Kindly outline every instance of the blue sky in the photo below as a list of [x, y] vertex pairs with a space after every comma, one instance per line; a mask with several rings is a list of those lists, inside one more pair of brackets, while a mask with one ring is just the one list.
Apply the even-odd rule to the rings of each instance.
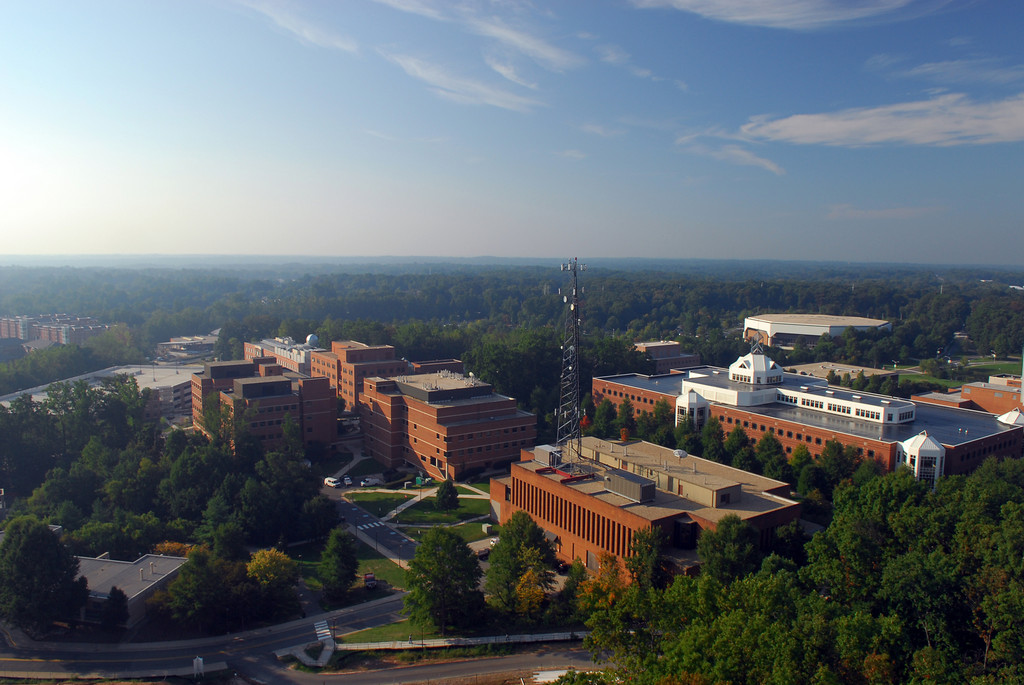
[[0, 227], [4, 254], [224, 254], [719, 258], [1020, 264], [1024, 242], [1024, 3], [1013, 0], [641, 0], [554, 2], [450, 0], [184, 0], [175, 2], [7, 0], [0, 4]]

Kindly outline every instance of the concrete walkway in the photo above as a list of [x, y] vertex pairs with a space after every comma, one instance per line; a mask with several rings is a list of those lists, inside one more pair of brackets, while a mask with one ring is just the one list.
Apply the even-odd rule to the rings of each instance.
[[[524, 634], [468, 638], [462, 637], [423, 639], [417, 640], [411, 633], [408, 640], [366, 643], [353, 643], [337, 642], [330, 638], [300, 646], [275, 651], [275, 656], [279, 659], [290, 656], [309, 667], [322, 668], [327, 664], [335, 651], [399, 651], [417, 649], [435, 649], [453, 647], [467, 647], [494, 644], [508, 645], [579, 641], [589, 635], [589, 631], [535, 634]], [[307, 653], [306, 649], [313, 649], [317, 644], [322, 644], [323, 648], [318, 658], [314, 659]]]

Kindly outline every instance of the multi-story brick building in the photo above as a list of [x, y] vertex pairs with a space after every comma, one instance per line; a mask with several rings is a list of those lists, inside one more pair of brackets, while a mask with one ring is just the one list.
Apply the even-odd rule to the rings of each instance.
[[712, 415], [718, 418], [726, 434], [737, 424], [755, 441], [768, 431], [776, 435], [788, 455], [802, 443], [816, 456], [820, 454], [826, 441], [833, 440], [852, 446], [890, 471], [905, 460], [904, 443], [925, 431], [944, 447], [944, 475], [973, 471], [986, 457], [1020, 457], [1024, 451], [1024, 428], [1006, 419], [975, 411], [927, 404], [829, 386], [825, 380], [786, 373], [762, 353], [753, 353], [740, 358], [728, 369], [705, 366], [670, 375], [648, 376], [629, 374], [592, 379], [594, 402], [607, 398], [617, 407], [627, 397], [638, 414], [663, 398], [676, 408], [677, 417], [690, 416], [699, 427]]
[[244, 359], [249, 360], [261, 357], [271, 357], [286, 370], [305, 375], [311, 375], [311, 357], [313, 352], [324, 351], [318, 346], [319, 342], [316, 335], [310, 334], [304, 343], [297, 343], [290, 337], [280, 337], [264, 339], [255, 343], [245, 342], [243, 352]]
[[460, 374], [464, 371], [461, 360], [453, 359], [411, 363], [397, 358], [395, 348], [389, 345], [370, 345], [350, 340], [332, 341], [331, 351], [317, 350], [310, 353], [310, 373], [314, 376], [322, 376], [328, 379], [338, 398], [344, 402], [345, 408], [357, 411], [363, 380], [370, 377], [391, 378], [404, 375], [437, 372], [445, 370]]
[[800, 504], [788, 498], [790, 488], [788, 484], [645, 442], [608, 441], [586, 436], [582, 441], [579, 461], [564, 463], [560, 450], [548, 445], [522, 451], [522, 460], [512, 464], [510, 475], [491, 480], [492, 517], [503, 523], [516, 511], [526, 511], [553, 541], [558, 557], [569, 562], [578, 558], [594, 571], [605, 552], [620, 558], [627, 556], [634, 534], [643, 529], [660, 528], [667, 543], [667, 555], [683, 573], [697, 566], [696, 543], [702, 530], [714, 529], [722, 518], [733, 513], [760, 531], [760, 544], [767, 549], [776, 528], [799, 518]]
[[700, 365], [701, 361], [700, 355], [696, 353], [683, 353], [679, 341], [652, 341], [650, 342], [641, 342], [634, 345], [635, 349], [649, 356], [655, 363], [654, 374], [659, 375], [668, 373], [674, 369], [681, 369]]
[[291, 372], [287, 372], [271, 358], [258, 358], [246, 361], [207, 362], [202, 373], [192, 375], [193, 421], [198, 430], [205, 432], [203, 413], [209, 396], [215, 397], [218, 407], [227, 412], [228, 421], [237, 416], [244, 416], [252, 435], [268, 450], [279, 448], [284, 443], [284, 426], [288, 417], [297, 425], [306, 446], [318, 445], [329, 446], [335, 442], [337, 433], [337, 420], [334, 395], [326, 378], [313, 378]]
[[536, 436], [536, 416], [517, 408], [514, 399], [495, 393], [489, 384], [448, 371], [388, 378], [373, 377], [365, 379], [358, 401], [366, 451], [377, 460], [392, 468], [406, 462], [436, 478], [458, 477], [472, 470], [488, 468], [517, 459], [521, 449], [533, 446]]

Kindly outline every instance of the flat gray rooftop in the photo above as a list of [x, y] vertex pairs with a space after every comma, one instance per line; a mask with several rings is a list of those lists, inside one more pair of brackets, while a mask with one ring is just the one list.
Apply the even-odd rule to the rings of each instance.
[[[794, 422], [813, 427], [868, 439], [890, 442], [907, 440], [925, 430], [945, 445], [953, 446], [1016, 429], [997, 422], [994, 416], [984, 412], [922, 403], [912, 403], [901, 398], [892, 398], [830, 387], [822, 385], [814, 394], [839, 399], [851, 399], [854, 394], [861, 398], [858, 402], [880, 406], [883, 400], [913, 404], [916, 410], [915, 421], [902, 424], [880, 424], [808, 409], [779, 402], [738, 408], [752, 414]], [[737, 390], [749, 389], [749, 384], [729, 381], [727, 371], [714, 375], [709, 374], [712, 367], [698, 367], [685, 373], [651, 376], [632, 374], [603, 377], [624, 386], [663, 394], [670, 403], [680, 394], [682, 381], [690, 371], [707, 372], [708, 376], [699, 381], [716, 387]], [[784, 381], [781, 387], [796, 390], [807, 383], [807, 378], [784, 373]], [[826, 388], [835, 392], [830, 396], [825, 394]]]

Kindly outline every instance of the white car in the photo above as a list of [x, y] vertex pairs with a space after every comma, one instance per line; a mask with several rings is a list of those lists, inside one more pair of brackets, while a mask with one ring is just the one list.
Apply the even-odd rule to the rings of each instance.
[[350, 476], [346, 475], [343, 478], [343, 483], [346, 487], [351, 486], [352, 486], [353, 482]]
[[341, 488], [341, 482], [337, 478], [331, 477], [326, 477], [323, 482], [325, 486], [335, 488]]
[[360, 486], [364, 487], [369, 486], [375, 486], [380, 485], [380, 480], [376, 478], [372, 477], [365, 477], [360, 482]]

